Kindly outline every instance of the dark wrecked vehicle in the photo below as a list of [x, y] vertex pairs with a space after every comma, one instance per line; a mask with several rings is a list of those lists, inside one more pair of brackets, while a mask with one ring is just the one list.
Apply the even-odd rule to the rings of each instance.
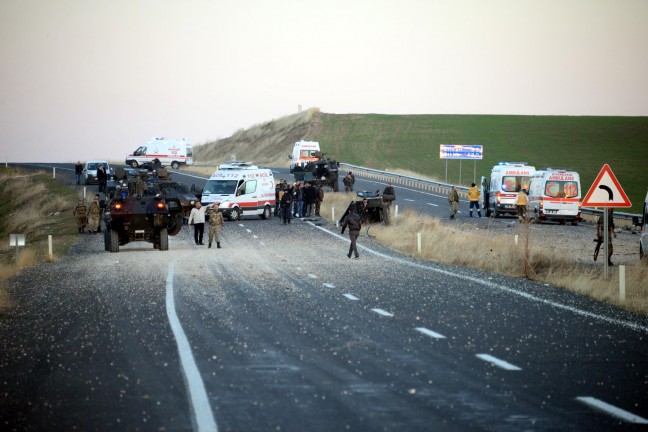
[[387, 225], [390, 223], [390, 217], [387, 206], [384, 202], [382, 197], [377, 194], [377, 193], [365, 191], [356, 192], [360, 200], [351, 201], [345, 212], [339, 220], [340, 225], [349, 212], [349, 208], [355, 207], [356, 213], [360, 216], [362, 225], [367, 226], [374, 224], [381, 223]]
[[[146, 173], [142, 173], [134, 179], [121, 180], [117, 185], [114, 197], [106, 207], [103, 218], [105, 226], [104, 234], [105, 250], [112, 252], [119, 252], [119, 246], [138, 241], [145, 241], [153, 244], [155, 249], [163, 251], [168, 250], [168, 237], [176, 235], [181, 230], [183, 221], [182, 207], [178, 198], [165, 197], [154, 184], [146, 184], [145, 179]], [[117, 177], [124, 179], [124, 172], [118, 172]]]
[[294, 179], [299, 181], [303, 184], [309, 183], [315, 186], [321, 186], [335, 192], [339, 192], [339, 163], [330, 159], [324, 159], [322, 152], [316, 152], [314, 155], [320, 159], [313, 162], [309, 162], [302, 167], [298, 165], [294, 167], [293, 172]]

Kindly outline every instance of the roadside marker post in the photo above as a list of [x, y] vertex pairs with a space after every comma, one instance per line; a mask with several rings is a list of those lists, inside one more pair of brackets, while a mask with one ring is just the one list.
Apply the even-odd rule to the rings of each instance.
[[15, 246], [16, 248], [16, 265], [18, 265], [19, 259], [19, 247], [24, 247], [25, 245], [25, 235], [23, 234], [10, 234], [10, 246]]

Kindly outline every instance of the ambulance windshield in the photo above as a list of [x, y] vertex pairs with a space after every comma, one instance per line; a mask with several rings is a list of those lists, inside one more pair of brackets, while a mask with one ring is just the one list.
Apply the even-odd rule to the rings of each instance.
[[236, 193], [238, 182], [237, 180], [209, 180], [206, 184], [203, 189], [203, 194], [222, 194], [220, 195], [232, 194], [232, 195]]
[[549, 197], [560, 198], [571, 198], [578, 197], [579, 193], [578, 186], [578, 182], [574, 181], [563, 181], [551, 180], [546, 182], [545, 187], [545, 195]]

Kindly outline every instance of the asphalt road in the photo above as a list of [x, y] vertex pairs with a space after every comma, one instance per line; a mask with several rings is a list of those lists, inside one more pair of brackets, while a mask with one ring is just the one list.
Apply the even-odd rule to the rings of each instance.
[[326, 221], [295, 221], [290, 225], [248, 218], [226, 224], [222, 250], [195, 245], [187, 228], [171, 239], [169, 252], [155, 251], [148, 242], [122, 246], [118, 255], [104, 252], [102, 235], [81, 235], [69, 255], [57, 262], [27, 269], [13, 281], [18, 307], [0, 320], [2, 401], [0, 424], [3, 430], [283, 430], [287, 431], [390, 430], [499, 431], [647, 430], [648, 424], [648, 319], [552, 287], [475, 270], [418, 262], [390, 251], [362, 236], [359, 261], [346, 259], [348, 240]]

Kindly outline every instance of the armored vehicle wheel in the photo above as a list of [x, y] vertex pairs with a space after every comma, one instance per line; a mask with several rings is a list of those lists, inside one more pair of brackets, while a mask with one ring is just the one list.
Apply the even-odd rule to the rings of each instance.
[[180, 165], [179, 162], [175, 161], [174, 160], [171, 164], [172, 169], [178, 169]]
[[264, 208], [263, 212], [260, 217], [261, 217], [261, 219], [265, 220], [271, 217], [271, 210], [269, 206], [267, 204]]
[[104, 241], [105, 251], [110, 251], [111, 243], [111, 237], [110, 230], [106, 227], [105, 226], [104, 233]]
[[112, 229], [110, 233], [110, 252], [113, 253], [119, 252], [119, 235], [117, 231], [113, 229]]
[[229, 215], [229, 219], [232, 221], [236, 221], [240, 220], [241, 216], [241, 212], [239, 207], [235, 207], [231, 209], [231, 211]]
[[166, 228], [162, 228], [159, 233], [160, 239], [159, 247], [160, 251], [167, 251], [168, 249], [168, 232]]
[[133, 160], [130, 162], [130, 166], [133, 168], [138, 168], [138, 162], [136, 160]]

